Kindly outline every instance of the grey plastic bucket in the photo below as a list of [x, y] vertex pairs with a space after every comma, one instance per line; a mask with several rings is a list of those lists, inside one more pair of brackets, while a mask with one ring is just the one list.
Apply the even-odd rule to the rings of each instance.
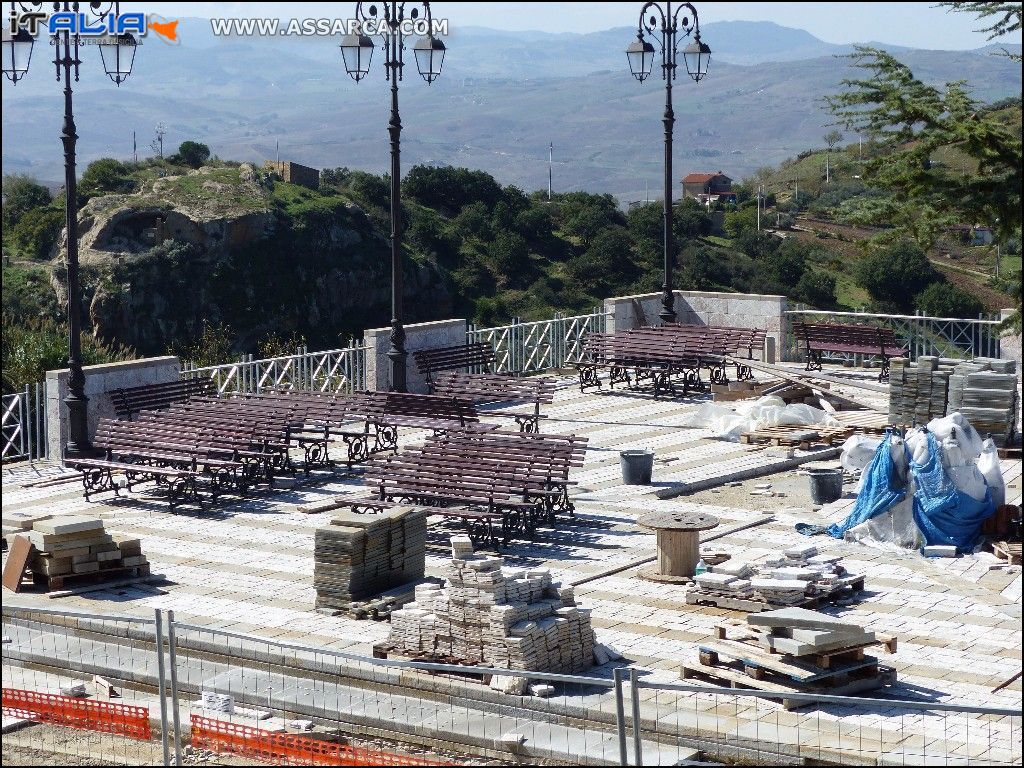
[[809, 478], [811, 499], [813, 504], [822, 505], [836, 501], [843, 495], [843, 469], [812, 469], [807, 471]]
[[623, 483], [629, 485], [650, 485], [652, 478], [654, 452], [647, 450], [627, 450], [620, 452], [620, 461], [623, 479]]

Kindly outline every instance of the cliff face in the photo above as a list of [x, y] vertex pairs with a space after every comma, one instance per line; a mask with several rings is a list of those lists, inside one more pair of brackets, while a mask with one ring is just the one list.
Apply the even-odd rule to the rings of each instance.
[[[388, 324], [390, 316], [390, 277], [388, 244], [358, 207], [339, 197], [320, 196], [265, 177], [250, 166], [199, 169], [184, 176], [155, 179], [133, 195], [108, 195], [92, 199], [79, 213], [82, 298], [96, 336], [132, 346], [141, 354], [161, 354], [173, 343], [197, 338], [204, 323], [229, 325], [239, 336], [239, 348], [252, 349], [264, 336], [301, 334], [315, 347], [335, 346], [356, 330]], [[453, 301], [435, 264], [406, 262], [405, 288], [408, 323], [450, 315]], [[54, 271], [54, 286], [62, 302], [66, 299], [63, 244]]]

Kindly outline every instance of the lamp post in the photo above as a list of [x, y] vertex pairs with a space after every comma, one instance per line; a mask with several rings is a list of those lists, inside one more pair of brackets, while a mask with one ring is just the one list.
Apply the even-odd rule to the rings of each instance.
[[[366, 4], [359, 2], [356, 7], [356, 18], [363, 26], [372, 25], [383, 40], [386, 77], [391, 87], [391, 116], [388, 126], [391, 150], [391, 200], [390, 207], [391, 229], [391, 293], [392, 315], [388, 355], [390, 361], [391, 387], [393, 391], [407, 392], [407, 357], [403, 319], [403, 263], [401, 251], [403, 228], [401, 213], [400, 183], [401, 179], [400, 148], [401, 122], [398, 103], [398, 87], [403, 75], [405, 42], [414, 23], [426, 23], [427, 35], [419, 39], [413, 47], [417, 69], [428, 85], [439, 77], [446, 49], [443, 42], [433, 36], [430, 3], [385, 2]], [[346, 71], [357, 83], [368, 74], [374, 45], [369, 36], [360, 32], [344, 36], [340, 46]]]
[[640, 12], [636, 40], [627, 47], [626, 52], [632, 74], [639, 81], [643, 83], [651, 73], [657, 51], [650, 41], [654, 40], [660, 46], [662, 75], [666, 89], [664, 119], [664, 277], [661, 318], [664, 323], [676, 321], [673, 286], [674, 236], [672, 225], [672, 149], [675, 118], [672, 101], [673, 82], [676, 76], [679, 40], [692, 36], [692, 40], [682, 51], [687, 73], [698, 83], [707, 73], [711, 50], [701, 39], [697, 11], [690, 2], [679, 4], [674, 8], [672, 2], [658, 3], [653, 1], [645, 3]]
[[[81, 312], [82, 302], [79, 275], [77, 211], [76, 153], [77, 135], [73, 109], [73, 82], [79, 81], [79, 65], [80, 33], [66, 29], [50, 33], [57, 81], [63, 84], [64, 102], [64, 118], [61, 136], [64, 152], [65, 178], [65, 225], [67, 236], [68, 323], [69, 369], [68, 393], [64, 400], [68, 413], [68, 438], [65, 448], [65, 458], [74, 458], [88, 455], [92, 450], [88, 429], [87, 410], [88, 400], [84, 393], [85, 377], [82, 366], [81, 343]], [[101, 37], [98, 45], [105, 72], [118, 87], [131, 73], [137, 42], [129, 32]], [[5, 30], [2, 43], [2, 72], [15, 85], [28, 73], [35, 38], [24, 28], [20, 27], [16, 30]], [[41, 11], [44, 5], [51, 5], [54, 13], [79, 14], [81, 5], [87, 5], [92, 21], [102, 21], [112, 12], [115, 18], [120, 15], [119, 3], [11, 3], [10, 19], [18, 12]]]

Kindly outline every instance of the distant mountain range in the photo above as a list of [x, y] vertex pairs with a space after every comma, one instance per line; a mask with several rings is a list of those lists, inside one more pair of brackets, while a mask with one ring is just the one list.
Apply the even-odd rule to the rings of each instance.
[[[451, 31], [443, 76], [429, 88], [418, 76], [410, 54], [401, 91], [404, 169], [416, 163], [452, 164], [487, 170], [503, 182], [532, 190], [547, 185], [547, 144], [555, 143], [555, 189], [605, 191], [629, 201], [661, 188], [663, 86], [657, 74], [642, 85], [632, 80], [623, 50], [635, 33], [628, 27], [587, 34], [499, 31], [465, 26]], [[185, 139], [204, 141], [221, 158], [258, 161], [275, 157], [279, 142], [281, 157], [317, 167], [349, 166], [382, 173], [388, 166], [387, 124], [389, 103], [378, 49], [369, 78], [357, 85], [345, 74], [336, 40], [324, 38], [214, 38], [207, 20], [183, 19], [179, 27], [182, 45], [170, 47], [151, 35], [137, 51], [134, 74], [118, 89], [104, 77], [97, 52], [86, 48], [75, 102], [81, 163], [103, 156], [132, 158], [132, 131], [136, 132], [140, 156], [149, 155], [155, 125], [164, 122], [168, 152]], [[765, 22], [716, 22], [701, 30], [713, 51], [710, 75], [697, 86], [681, 73], [676, 88], [676, 167], [680, 177], [691, 170], [722, 170], [736, 179], [822, 143], [830, 119], [821, 100], [854, 73], [840, 56], [853, 48], [827, 43], [804, 31]], [[53, 184], [62, 177], [61, 96], [45, 46], [39, 44], [29, 76], [15, 87], [3, 85], [3, 172], [24, 171]], [[991, 54], [1007, 46], [996, 45], [973, 51], [893, 50], [924, 80], [936, 83], [965, 79], [982, 101], [1021, 95], [1021, 67]]]

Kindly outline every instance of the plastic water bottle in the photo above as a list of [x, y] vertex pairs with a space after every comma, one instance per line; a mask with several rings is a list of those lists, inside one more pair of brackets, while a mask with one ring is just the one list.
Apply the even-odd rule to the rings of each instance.
[[695, 576], [702, 574], [707, 572], [708, 567], [702, 558], [701, 558], [696, 565], [695, 572]]

